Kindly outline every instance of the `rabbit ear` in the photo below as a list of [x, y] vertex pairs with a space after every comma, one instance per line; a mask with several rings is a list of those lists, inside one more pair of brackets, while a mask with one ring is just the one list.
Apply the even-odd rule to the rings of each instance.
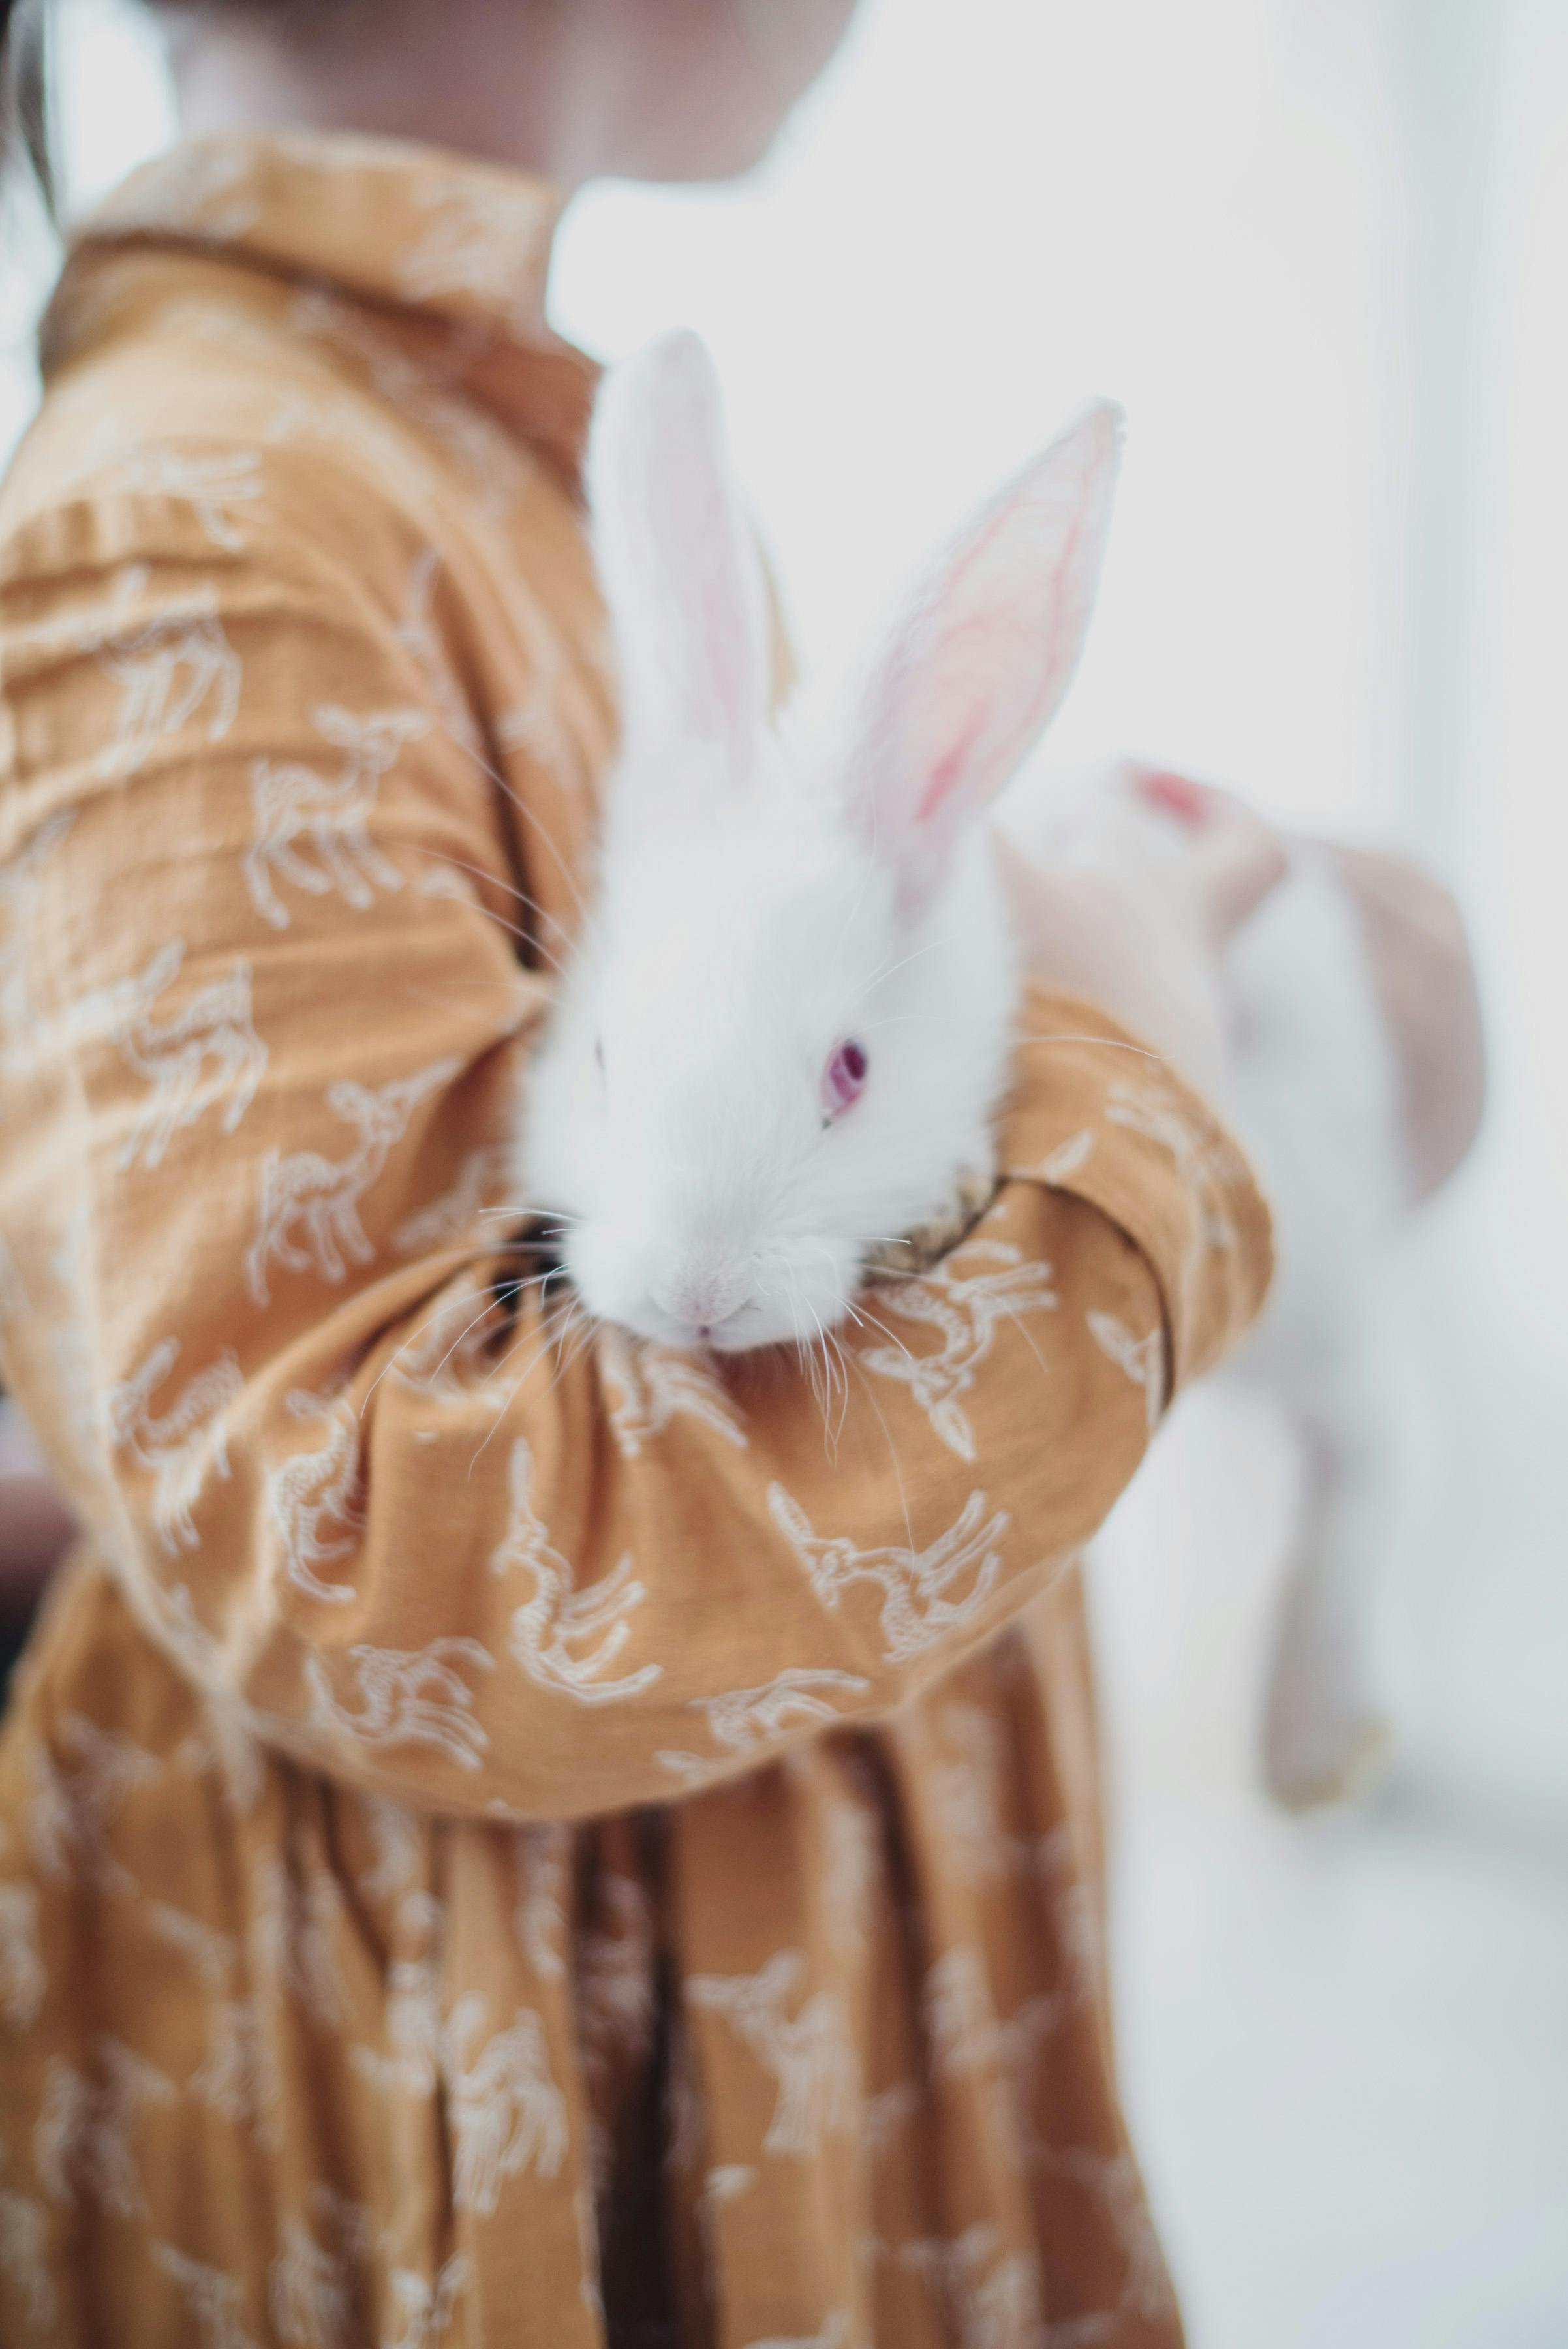
[[1095, 603], [1119, 455], [1123, 413], [1114, 403], [1099, 402], [1001, 492], [948, 548], [902, 609], [865, 690], [846, 784], [856, 814], [880, 854], [895, 865], [905, 901], [917, 903], [936, 884], [958, 830], [976, 819], [1008, 781], [1063, 700], [1073, 677]]
[[694, 334], [677, 331], [610, 370], [598, 394], [587, 466], [595, 548], [620, 663], [626, 740], [639, 748], [714, 743], [735, 777], [750, 770], [768, 709], [769, 647], [766, 602], [760, 563], [730, 471], [717, 381], [708, 354]]

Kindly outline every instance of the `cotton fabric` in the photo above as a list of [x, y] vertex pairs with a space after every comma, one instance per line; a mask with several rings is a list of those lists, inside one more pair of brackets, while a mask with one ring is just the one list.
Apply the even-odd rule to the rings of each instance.
[[1269, 1272], [1267, 1217], [1246, 1166], [1199, 1101], [1093, 1008], [1034, 992], [1026, 1003], [995, 1197], [956, 1247], [877, 1291], [831, 1428], [792, 1353], [710, 1366], [605, 1330], [569, 1347], [523, 1276], [506, 1154], [529, 1052], [579, 916], [615, 731], [613, 680], [576, 484], [594, 370], [542, 317], [555, 199], [531, 181], [425, 150], [345, 138], [194, 143], [140, 171], [77, 240], [46, 327], [47, 399], [0, 499], [0, 1223], [5, 1368], [88, 1530], [48, 1605], [0, 1742], [0, 2338], [52, 2344], [569, 2349], [663, 2341], [700, 2349], [1169, 2349], [1180, 2329], [1116, 2104], [1106, 2011], [1096, 1744], [1077, 1556], [1132, 1475], [1174, 1387], [1211, 1363], [1255, 1314]]

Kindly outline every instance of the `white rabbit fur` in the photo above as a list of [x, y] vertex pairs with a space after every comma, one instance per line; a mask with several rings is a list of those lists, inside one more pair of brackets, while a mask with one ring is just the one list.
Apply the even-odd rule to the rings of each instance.
[[[1428, 1462], [1429, 1397], [1392, 1247], [1417, 1186], [1407, 1160], [1398, 1055], [1375, 983], [1360, 913], [1328, 852], [1309, 840], [1289, 842], [1289, 869], [1235, 935], [1219, 976], [1230, 1039], [1224, 1108], [1271, 1196], [1277, 1271], [1263, 1318], [1231, 1375], [1269, 1393], [1282, 1413], [1301, 1457], [1300, 1488], [1263, 1701], [1261, 1760], [1270, 1790], [1293, 1807], [1335, 1800], [1359, 1790], [1391, 1751], [1397, 1633], [1387, 1619], [1401, 1561], [1421, 1526], [1420, 1485]], [[1131, 771], [1121, 770], [1066, 792], [1033, 776], [1025, 783], [1045, 804], [1103, 805], [1086, 819], [1127, 854], [1168, 862], [1174, 882], [1188, 844], [1185, 828], [1141, 797]]]
[[1387, 1605], [1397, 1590], [1401, 1560], [1420, 1527], [1427, 1408], [1421, 1361], [1390, 1252], [1415, 1189], [1404, 1143], [1397, 1055], [1377, 996], [1359, 913], [1326, 853], [1306, 843], [1293, 846], [1290, 874], [1244, 926], [1231, 947], [1227, 975], [1234, 1013], [1236, 1121], [1272, 1195], [1278, 1268], [1269, 1309], [1237, 1371], [1272, 1392], [1293, 1430], [1301, 1458], [1301, 1486], [1264, 1702], [1262, 1739], [1264, 1775], [1278, 1798], [1296, 1807], [1355, 1794], [1379, 1771], [1392, 1747], [1395, 1704]]
[[[1065, 693], [1092, 608], [1118, 453], [1119, 416], [1095, 408], [961, 533], [904, 604], [882, 648], [846, 691], [798, 698], [777, 723], [770, 714], [767, 603], [756, 555], [726, 464], [712, 374], [695, 338], [674, 335], [610, 372], [597, 403], [587, 471], [594, 544], [619, 657], [624, 739], [607, 795], [598, 890], [527, 1080], [517, 1171], [528, 1206], [560, 1218], [562, 1261], [587, 1309], [658, 1341], [729, 1350], [819, 1337], [849, 1309], [867, 1251], [943, 1212], [964, 1174], [993, 1162], [992, 1120], [1010, 1075], [1020, 968], [981, 818]], [[863, 1092], [840, 1112], [826, 1072], [850, 1041], [869, 1056]]]

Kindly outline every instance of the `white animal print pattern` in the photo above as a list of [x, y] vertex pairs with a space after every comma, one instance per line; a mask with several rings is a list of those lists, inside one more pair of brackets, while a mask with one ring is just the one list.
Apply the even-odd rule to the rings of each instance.
[[47, 2071], [45, 2095], [34, 2136], [34, 2161], [47, 2197], [57, 2204], [98, 2203], [123, 2220], [143, 2217], [147, 2209], [138, 2173], [134, 2141], [141, 2115], [150, 2108], [172, 2103], [177, 2092], [165, 2074], [107, 2033], [98, 2040], [86, 2070], [78, 2070], [59, 2057], [52, 2058]]
[[662, 1667], [651, 1661], [615, 1679], [602, 1677], [630, 1637], [630, 1619], [645, 1598], [628, 1554], [600, 1582], [576, 1591], [572, 1567], [549, 1542], [547, 1531], [532, 1506], [534, 1458], [525, 1439], [519, 1438], [510, 1453], [511, 1515], [505, 1538], [492, 1557], [492, 1570], [499, 1575], [527, 1574], [534, 1579], [534, 1594], [512, 1615], [510, 1650], [532, 1680], [588, 1706], [634, 1698], [660, 1677]]
[[293, 1585], [325, 1605], [350, 1604], [356, 1596], [353, 1584], [325, 1579], [321, 1570], [352, 1556], [363, 1520], [359, 1498], [358, 1423], [347, 1402], [297, 1391], [286, 1397], [286, 1407], [299, 1420], [317, 1423], [325, 1438], [317, 1449], [296, 1454], [270, 1473], [267, 1482], [268, 1510], [283, 1550], [285, 1571]]
[[[744, 1753], [765, 1740], [780, 1737], [795, 1726], [832, 1721], [837, 1710], [827, 1695], [850, 1696], [865, 1692], [871, 1684], [862, 1677], [834, 1668], [787, 1668], [763, 1687], [691, 1700], [692, 1709], [703, 1713], [715, 1744], [732, 1753]], [[711, 1764], [697, 1754], [672, 1751], [659, 1754], [661, 1765], [687, 1777], [705, 1775]]]
[[146, 568], [134, 565], [121, 574], [107, 613], [90, 622], [78, 639], [79, 649], [95, 653], [100, 670], [119, 688], [120, 704], [113, 734], [99, 766], [106, 780], [139, 774], [160, 742], [176, 737], [193, 718], [202, 714], [208, 744], [221, 742], [232, 729], [239, 705], [243, 669], [220, 622], [216, 592], [209, 586], [192, 591], [149, 621], [134, 626], [130, 616], [149, 588]]
[[473, 1713], [474, 1696], [459, 1666], [473, 1673], [491, 1671], [495, 1661], [487, 1650], [471, 1638], [451, 1637], [433, 1640], [421, 1650], [404, 1652], [358, 1645], [348, 1651], [358, 1685], [358, 1710], [352, 1710], [339, 1702], [318, 1657], [306, 1660], [313, 1725], [372, 1753], [411, 1745], [433, 1747], [466, 1771], [477, 1769], [489, 1746], [489, 1736]]
[[[977, 1455], [973, 1429], [960, 1400], [972, 1386], [978, 1371], [991, 1353], [998, 1323], [1053, 1309], [1058, 1302], [1048, 1265], [1024, 1263], [1016, 1246], [1004, 1241], [970, 1239], [931, 1273], [882, 1287], [866, 1314], [875, 1327], [881, 1313], [935, 1330], [941, 1341], [934, 1350], [916, 1355], [905, 1344], [860, 1344], [856, 1350], [860, 1365], [879, 1376], [905, 1382], [938, 1435], [962, 1460], [972, 1463]], [[993, 1266], [992, 1270], [967, 1269], [975, 1264]]]
[[687, 1985], [695, 2004], [723, 2014], [756, 2060], [776, 2083], [778, 2097], [762, 2147], [766, 2153], [804, 2159], [819, 2158], [826, 2137], [848, 2127], [857, 2094], [857, 2066], [854, 2046], [836, 1995], [826, 1989], [813, 1992], [792, 2016], [805, 1973], [805, 1961], [798, 1951], [778, 1951], [755, 1975], [742, 1977], [694, 1976]]
[[139, 982], [119, 1026], [117, 1039], [125, 1060], [151, 1090], [121, 1152], [121, 1165], [158, 1168], [175, 1133], [194, 1125], [208, 1108], [222, 1103], [221, 1131], [234, 1134], [251, 1105], [266, 1070], [268, 1055], [252, 1023], [252, 967], [244, 960], [196, 992], [180, 1011], [162, 1020], [152, 1017], [152, 1002], [178, 978], [185, 943], [176, 939], [153, 963]]
[[1146, 1136], [1168, 1153], [1199, 1206], [1196, 1247], [1228, 1251], [1237, 1240], [1231, 1195], [1244, 1192], [1249, 1177], [1239, 1151], [1211, 1119], [1200, 1124], [1194, 1113], [1196, 1104], [1183, 1103], [1168, 1087], [1155, 1082], [1136, 1084], [1123, 1081], [1109, 1087], [1105, 1113], [1107, 1120]]
[[230, 1349], [187, 1381], [170, 1408], [160, 1416], [152, 1400], [172, 1374], [181, 1353], [180, 1340], [170, 1337], [155, 1347], [134, 1377], [110, 1391], [107, 1402], [110, 1439], [116, 1450], [123, 1450], [154, 1476], [153, 1523], [161, 1547], [170, 1557], [200, 1547], [194, 1511], [207, 1475], [227, 1480], [231, 1472], [224, 1433], [224, 1416], [244, 1388], [237, 1358]]
[[385, 2349], [443, 2349], [469, 2278], [469, 2261], [461, 2252], [445, 2261], [433, 2281], [408, 2269], [394, 2270], [389, 2280], [399, 2330], [386, 2336]]
[[480, 189], [463, 175], [454, 174], [448, 183], [433, 182], [422, 195], [431, 218], [427, 234], [405, 256], [400, 272], [405, 291], [416, 301], [460, 291], [498, 305], [503, 315], [523, 321], [535, 315], [539, 297], [540, 226], [547, 201], [533, 187]]
[[1162, 1325], [1139, 1337], [1115, 1315], [1091, 1309], [1086, 1317], [1087, 1325], [1098, 1346], [1144, 1393], [1147, 1423], [1151, 1432], [1158, 1423], [1162, 1407], [1166, 1383], [1166, 1339]]
[[715, 1374], [690, 1355], [657, 1345], [611, 1326], [601, 1341], [600, 1366], [610, 1394], [609, 1424], [623, 1457], [634, 1459], [681, 1413], [693, 1419], [737, 1450], [746, 1448], [747, 1439], [739, 1413]]
[[12, 2282], [28, 2333], [47, 2337], [57, 2320], [58, 2302], [46, 2253], [49, 2219], [43, 2206], [30, 2198], [0, 2192], [0, 2269]]
[[324, 1281], [342, 1282], [348, 1265], [367, 1266], [375, 1257], [358, 1214], [359, 1202], [382, 1172], [390, 1150], [402, 1139], [416, 1107], [456, 1074], [456, 1062], [445, 1060], [407, 1080], [391, 1082], [374, 1092], [346, 1079], [328, 1088], [327, 1106], [359, 1134], [358, 1146], [345, 1159], [330, 1160], [316, 1153], [268, 1153], [262, 1165], [256, 1233], [246, 1258], [250, 1293], [258, 1306], [271, 1302], [269, 1270], [273, 1263], [296, 1274], [314, 1270]]
[[165, 2242], [153, 2245], [154, 2261], [178, 2286], [188, 2315], [195, 2326], [200, 2349], [260, 2349], [260, 2344], [240, 2319], [244, 2299], [244, 2287], [236, 2277], [191, 2257]]
[[427, 733], [431, 721], [420, 709], [394, 709], [360, 717], [335, 705], [323, 705], [315, 711], [314, 723], [326, 740], [342, 752], [338, 771], [329, 777], [303, 763], [258, 761], [251, 771], [254, 835], [244, 860], [245, 877], [255, 909], [277, 929], [289, 927], [292, 916], [277, 887], [281, 880], [317, 898], [336, 891], [348, 905], [362, 911], [373, 904], [375, 888], [395, 893], [405, 879], [372, 839], [369, 826], [383, 778], [396, 766], [404, 744]]
[[547, 2178], [558, 2172], [567, 2145], [565, 2098], [550, 2075], [545, 2039], [538, 2015], [521, 2009], [506, 2028], [483, 2038], [484, 2002], [472, 1996], [462, 2002], [446, 2025], [443, 2036], [443, 2070], [455, 2140], [454, 2206], [488, 2214], [494, 2210], [504, 2181], [530, 2166]]
[[67, 483], [77, 490], [89, 483], [118, 492], [176, 501], [187, 504], [209, 543], [228, 553], [238, 553], [247, 543], [239, 515], [263, 495], [260, 452], [244, 450], [202, 453], [176, 448], [155, 438], [130, 438], [119, 415], [96, 415], [78, 461], [67, 471]]
[[[981, 1608], [1001, 1569], [1002, 1558], [996, 1545], [1010, 1523], [1004, 1511], [987, 1516], [985, 1495], [973, 1492], [951, 1527], [922, 1551], [891, 1547], [863, 1550], [845, 1538], [819, 1538], [797, 1502], [775, 1483], [767, 1494], [770, 1513], [808, 1576], [815, 1593], [829, 1611], [836, 1612], [846, 1591], [867, 1582], [882, 1593], [880, 1618], [887, 1661], [902, 1661], [920, 1653], [946, 1633], [971, 1621]], [[968, 1588], [961, 1599], [949, 1597], [950, 1585], [968, 1577]]]
[[308, 2349], [352, 2349], [352, 2287], [345, 2261], [317, 2242], [298, 2217], [291, 2215], [284, 2220], [282, 2246], [274, 2260], [269, 2275], [268, 2308], [273, 2323], [283, 2342], [310, 2344]]

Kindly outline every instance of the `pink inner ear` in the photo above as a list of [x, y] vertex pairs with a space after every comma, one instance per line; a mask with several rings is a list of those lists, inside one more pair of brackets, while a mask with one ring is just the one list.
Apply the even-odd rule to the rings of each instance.
[[916, 822], [923, 825], [936, 813], [953, 787], [961, 779], [970, 761], [972, 751], [983, 730], [984, 718], [976, 712], [947, 751], [935, 763], [916, 810]]
[[1206, 796], [1200, 788], [1187, 779], [1172, 772], [1163, 771], [1145, 773], [1138, 778], [1137, 790], [1146, 800], [1194, 828], [1201, 827], [1209, 822], [1210, 811]]

